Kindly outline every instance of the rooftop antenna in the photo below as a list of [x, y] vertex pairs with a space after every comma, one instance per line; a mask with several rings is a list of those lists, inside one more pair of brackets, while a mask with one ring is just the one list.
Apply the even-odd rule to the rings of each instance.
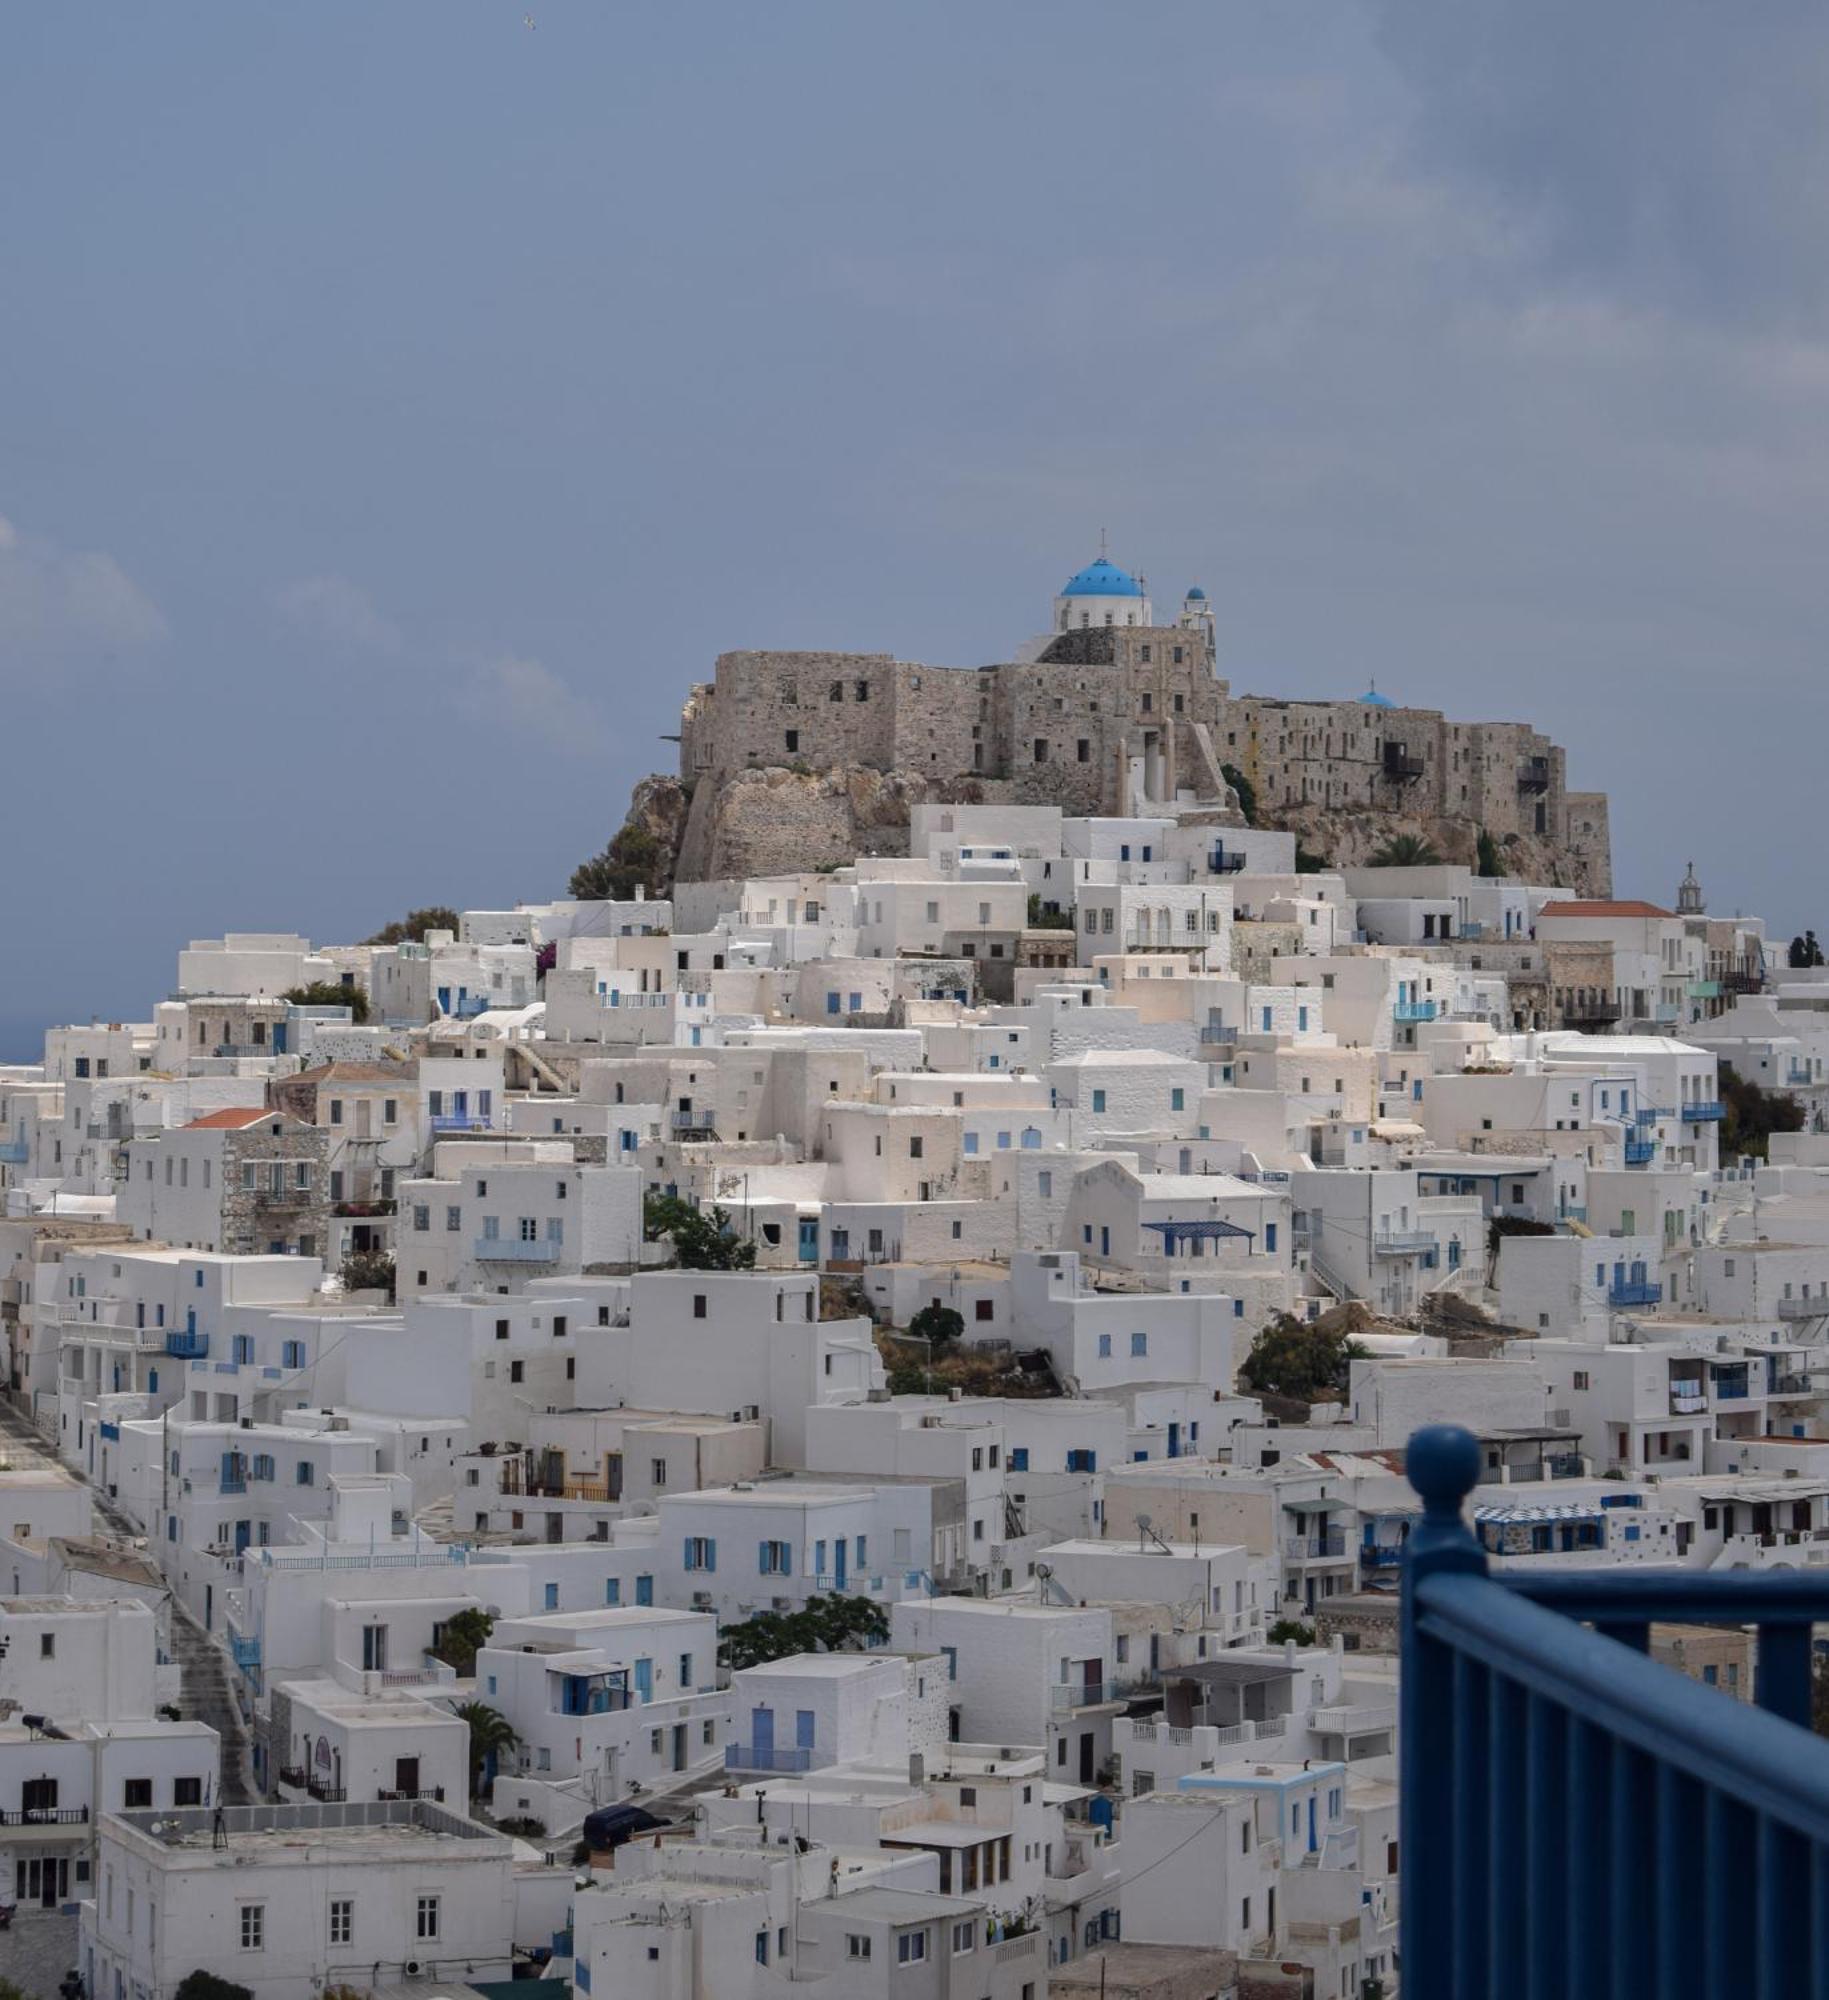
[[1103, 561], [1108, 558], [1108, 539], [1107, 530], [1102, 527], [1100, 531], [1100, 557]]

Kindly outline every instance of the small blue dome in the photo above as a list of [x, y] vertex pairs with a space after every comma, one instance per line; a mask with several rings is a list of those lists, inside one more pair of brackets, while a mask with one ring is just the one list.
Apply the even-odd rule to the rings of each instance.
[[1139, 598], [1144, 594], [1137, 579], [1102, 557], [1071, 577], [1063, 588], [1062, 596], [1115, 596]]
[[1202, 587], [1197, 585], [1190, 587], [1187, 593], [1187, 601], [1206, 601], [1207, 594]]
[[1360, 704], [1380, 709], [1393, 709], [1397, 704], [1373, 688], [1358, 698]]

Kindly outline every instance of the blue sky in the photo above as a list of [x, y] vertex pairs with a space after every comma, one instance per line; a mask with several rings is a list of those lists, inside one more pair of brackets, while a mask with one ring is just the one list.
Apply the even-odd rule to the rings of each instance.
[[1762, 908], [1785, 930], [1824, 919], [1811, 829], [1824, 720], [1829, 377], [1822, 200], [1829, 19], [1791, 0], [1743, 13], [1692, 0], [1340, 0], [1342, 4], [588, 5], [317, 3], [33, 8], [9, 19], [0, 98], [0, 745], [11, 853], [0, 881], [0, 1055], [28, 1055], [45, 1020], [146, 1013], [186, 936], [267, 927], [344, 940], [428, 900], [487, 904], [554, 893], [617, 824], [633, 779], [668, 762], [680, 693], [726, 646], [845, 646], [966, 665], [1008, 656], [1104, 529], [1163, 595], [1205, 584], [1235, 686], [1337, 697], [1366, 684], [1465, 716], [1530, 718], [1569, 744], [1574, 781], [1612, 791], [1619, 888], [1666, 898], [1692, 852], [1715, 908]]

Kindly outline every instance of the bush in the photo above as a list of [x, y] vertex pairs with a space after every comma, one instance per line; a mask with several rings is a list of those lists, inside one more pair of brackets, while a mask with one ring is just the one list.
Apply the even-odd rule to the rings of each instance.
[[1504, 877], [1507, 872], [1495, 841], [1486, 828], [1481, 828], [1478, 835], [1476, 872], [1480, 877], [1493, 878]]
[[1369, 857], [1369, 865], [1375, 867], [1418, 867], [1439, 865], [1442, 857], [1427, 839], [1413, 834], [1400, 834], [1389, 839]]
[[446, 906], [430, 906], [410, 911], [404, 919], [391, 922], [362, 942], [368, 945], [389, 946], [408, 942], [421, 943], [429, 930], [447, 930], [455, 934], [459, 932], [461, 924], [458, 912]]
[[754, 1241], [734, 1234], [728, 1213], [719, 1205], [705, 1212], [674, 1196], [650, 1195], [644, 1199], [644, 1236], [648, 1241], [670, 1240], [679, 1269], [729, 1271], [753, 1269], [757, 1257]]
[[1281, 1395], [1307, 1402], [1334, 1400], [1345, 1395], [1348, 1387], [1350, 1360], [1363, 1357], [1364, 1351], [1345, 1329], [1330, 1324], [1328, 1320], [1307, 1324], [1288, 1314], [1279, 1314], [1257, 1337], [1239, 1372], [1240, 1385], [1256, 1392]]
[[1072, 931], [1076, 927], [1072, 911], [1055, 908], [1044, 908], [1039, 892], [1031, 892], [1028, 898], [1027, 911], [1028, 928]]
[[346, 1290], [383, 1290], [392, 1303], [396, 1293], [396, 1267], [394, 1257], [385, 1251], [361, 1251], [351, 1253], [341, 1266], [340, 1277]]
[[1717, 1086], [1723, 1107], [1718, 1144], [1723, 1162], [1744, 1155], [1767, 1158], [1770, 1133], [1803, 1130], [1808, 1119], [1802, 1103], [1791, 1095], [1766, 1091], [1749, 1079], [1742, 1078], [1730, 1064], [1719, 1065]]
[[936, 1347], [959, 1340], [963, 1335], [965, 1323], [961, 1314], [953, 1308], [930, 1303], [910, 1319], [908, 1331], [915, 1338], [928, 1340]]
[[887, 1613], [871, 1599], [833, 1591], [814, 1596], [801, 1611], [789, 1613], [763, 1612], [725, 1628], [719, 1643], [719, 1662], [732, 1672], [795, 1655], [823, 1651], [853, 1651], [884, 1643], [889, 1631]]
[[649, 896], [663, 895], [666, 889], [666, 857], [657, 838], [640, 825], [630, 824], [620, 829], [601, 853], [575, 867], [569, 882], [569, 896], [579, 900], [632, 900], [638, 886]]
[[1280, 1645], [1293, 1640], [1298, 1646], [1309, 1647], [1316, 1643], [1316, 1633], [1313, 1627], [1293, 1619], [1283, 1618], [1275, 1622], [1267, 1631], [1267, 1644]]
[[369, 1013], [368, 996], [361, 988], [330, 981], [317, 981], [295, 987], [284, 993], [283, 998], [294, 1005], [310, 1007], [348, 1007], [355, 1025], [366, 1023]]
[[199, 1968], [186, 1976], [175, 1989], [174, 2000], [256, 2000], [251, 1989]]

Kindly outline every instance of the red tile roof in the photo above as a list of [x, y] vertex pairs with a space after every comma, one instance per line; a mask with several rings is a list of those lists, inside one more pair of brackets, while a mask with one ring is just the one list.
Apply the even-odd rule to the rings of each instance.
[[1669, 918], [1675, 913], [1641, 900], [1609, 901], [1581, 901], [1554, 902], [1543, 906], [1539, 913], [1540, 917], [1558, 916], [1573, 917], [1600, 917], [1613, 916]]
[[184, 1129], [190, 1130], [209, 1129], [243, 1129], [257, 1122], [284, 1115], [265, 1107], [236, 1107], [217, 1111], [191, 1121]]

